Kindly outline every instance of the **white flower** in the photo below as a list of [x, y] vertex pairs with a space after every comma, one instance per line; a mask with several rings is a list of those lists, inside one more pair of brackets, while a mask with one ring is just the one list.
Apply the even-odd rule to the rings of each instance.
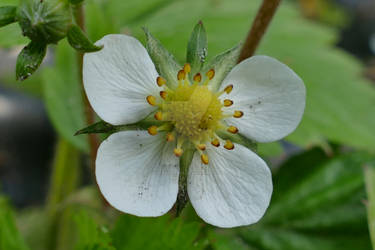
[[215, 131], [224, 129], [232, 133], [239, 132], [248, 138], [260, 142], [269, 142], [281, 139], [293, 131], [300, 122], [305, 106], [305, 88], [301, 79], [287, 66], [272, 58], [264, 56], [254, 56], [235, 66], [222, 83], [218, 93], [210, 88], [210, 80], [214, 78], [215, 70], [210, 70], [202, 75], [198, 74], [194, 76], [194, 82], [190, 83], [187, 77], [190, 71], [188, 63], [176, 76], [176, 82], [167, 86], [164, 78], [159, 77], [154, 65], [146, 50], [139, 41], [127, 35], [107, 35], [96, 44], [105, 46], [100, 52], [85, 54], [83, 72], [85, 90], [93, 108], [104, 121], [116, 125], [135, 123], [155, 111], [155, 121], [164, 125], [152, 126], [146, 131], [124, 131], [113, 134], [99, 146], [96, 163], [96, 178], [101, 191], [110, 204], [124, 212], [139, 216], [159, 216], [169, 211], [176, 201], [178, 190], [179, 168], [179, 157], [183, 152], [185, 143], [190, 142], [197, 148], [189, 169], [187, 182], [189, 198], [198, 215], [208, 223], [221, 227], [233, 227], [255, 223], [262, 217], [269, 204], [272, 191], [272, 182], [271, 173], [265, 162], [248, 148], [230, 141], [221, 139]]

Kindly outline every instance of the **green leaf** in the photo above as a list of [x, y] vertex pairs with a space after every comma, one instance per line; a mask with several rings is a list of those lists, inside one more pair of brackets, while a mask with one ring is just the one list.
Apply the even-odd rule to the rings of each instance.
[[180, 218], [172, 219], [167, 215], [156, 218], [143, 218], [127, 215], [122, 215], [117, 221], [114, 228], [111, 233], [114, 247], [118, 250], [125, 250], [129, 249], [136, 250], [141, 250], [145, 249], [149, 250], [172, 249], [186, 250], [195, 249], [203, 249], [206, 245], [203, 243], [198, 241], [198, 237], [201, 229], [200, 224], [195, 222], [186, 223]]
[[71, 46], [75, 49], [81, 52], [94, 52], [100, 50], [102, 47], [94, 45], [77, 25], [72, 25], [69, 29], [67, 35], [68, 41]]
[[174, 58], [174, 56], [167, 51], [156, 38], [154, 38], [148, 30], [144, 27], [144, 31], [146, 35], [146, 47], [149, 54], [159, 74], [166, 79], [167, 83], [166, 83], [169, 87], [177, 85], [177, 75], [178, 71], [182, 69], [177, 63]]
[[21, 80], [22, 81], [24, 80], [33, 74], [38, 68], [42, 62], [46, 54], [46, 48], [47, 48], [46, 44], [31, 41], [20, 53], [18, 56], [17, 60], [16, 69], [16, 76], [17, 80]]
[[74, 5], [80, 4], [85, 0], [69, 0], [70, 3]]
[[82, 87], [79, 80], [79, 74], [76, 59], [77, 55], [76, 54], [65, 41], [62, 41], [57, 48], [56, 53], [56, 65], [52, 68], [44, 68], [43, 73], [44, 99], [46, 104], [47, 112], [54, 126], [59, 134], [76, 147], [86, 152], [88, 151], [88, 142], [86, 136], [74, 136], [74, 133], [81, 128], [86, 126], [84, 111], [84, 106], [82, 96]]
[[[257, 225], [237, 229], [233, 236], [233, 240], [239, 240], [244, 244], [257, 249], [297, 250], [313, 250], [317, 249], [334, 250], [363, 250], [371, 248], [366, 219], [366, 210], [363, 203], [365, 192], [361, 165], [375, 157], [366, 154], [354, 153], [330, 159], [319, 149], [314, 149], [291, 158], [283, 165], [274, 177], [274, 192], [270, 206], [264, 217]], [[221, 238], [222, 232], [216, 232], [216, 237]]]
[[206, 32], [204, 28], [203, 24], [200, 20], [197, 25], [194, 28], [189, 40], [187, 47], [187, 51], [186, 62], [191, 64], [191, 72], [190, 76], [193, 76], [201, 70], [205, 61], [207, 54], [207, 39]]
[[368, 219], [368, 223], [370, 235], [372, 243], [373, 249], [375, 248], [375, 167], [371, 165], [371, 166], [367, 165], [364, 169], [364, 175], [366, 183], [366, 188], [368, 200], [367, 207]]
[[0, 27], [7, 25], [16, 21], [16, 17], [17, 7], [13, 6], [4, 6], [0, 7]]
[[0, 249], [9, 250], [27, 250], [29, 249], [26, 245], [21, 237], [17, 228], [16, 227], [13, 213], [7, 201], [4, 197], [0, 196]]
[[217, 91], [220, 87], [222, 82], [227, 75], [233, 67], [237, 64], [237, 60], [239, 56], [241, 49], [242, 45], [240, 44], [223, 53], [218, 55], [211, 60], [204, 68], [203, 72], [207, 72], [208, 70], [213, 69], [215, 70], [215, 76], [211, 81], [210, 79], [210, 84], [212, 84], [212, 88]]

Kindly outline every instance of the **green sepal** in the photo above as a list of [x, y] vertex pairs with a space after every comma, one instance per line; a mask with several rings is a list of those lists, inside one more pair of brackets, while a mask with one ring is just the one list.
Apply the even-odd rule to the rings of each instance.
[[209, 63], [205, 65], [203, 72], [205, 72], [211, 69], [215, 69], [215, 74], [214, 78], [210, 81], [210, 85], [211, 85], [214, 91], [219, 89], [223, 80], [231, 70], [237, 63], [237, 60], [239, 56], [242, 46], [241, 44], [240, 44], [228, 50], [223, 53], [218, 55], [212, 59]]
[[19, 80], [23, 81], [24, 80], [33, 74], [38, 68], [42, 62], [46, 54], [47, 45], [43, 43], [31, 41], [27, 46], [23, 48], [23, 49], [18, 56], [16, 66], [16, 79]]
[[185, 207], [188, 201], [187, 183], [188, 171], [193, 158], [194, 154], [196, 150], [190, 141], [183, 146], [184, 150], [179, 162], [180, 167], [179, 182], [179, 189], [177, 197], [176, 206], [176, 216], [179, 216], [182, 211]]
[[186, 60], [191, 66], [191, 72], [190, 77], [192, 77], [201, 70], [205, 61], [207, 54], [207, 37], [205, 29], [203, 25], [202, 21], [199, 21], [197, 25], [194, 28], [189, 40], [187, 47], [187, 55]]
[[88, 134], [105, 133], [111, 134], [116, 132], [128, 130], [132, 130], [138, 128], [134, 125], [113, 125], [108, 123], [104, 121], [100, 121], [98, 122], [97, 122], [77, 131], [74, 135]]
[[103, 47], [101, 46], [97, 46], [92, 43], [87, 37], [81, 29], [81, 28], [76, 25], [72, 25], [69, 29], [67, 34], [67, 38], [70, 45], [75, 49], [81, 52], [94, 52], [99, 50]]
[[166, 50], [162, 45], [159, 40], [153, 37], [149, 31], [145, 28], [143, 28], [146, 36], [146, 48], [158, 72], [162, 77], [166, 79], [167, 83], [166, 83], [168, 87], [177, 87], [177, 75], [178, 71], [182, 69], [182, 68], [176, 61], [173, 55]]
[[238, 133], [239, 134], [233, 134], [225, 130], [220, 130], [216, 131], [216, 133], [219, 137], [225, 140], [231, 140], [232, 142], [240, 144], [246, 147], [255, 152], [257, 151], [257, 143], [254, 141], [253, 141]]
[[2, 6], [4, 7], [0, 7], [0, 27], [7, 25], [16, 21], [17, 20], [16, 15], [17, 11], [17, 7], [13, 6]]

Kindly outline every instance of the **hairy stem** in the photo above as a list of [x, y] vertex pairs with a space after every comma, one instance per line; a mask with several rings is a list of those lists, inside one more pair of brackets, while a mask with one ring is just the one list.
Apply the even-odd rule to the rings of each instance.
[[[89, 134], [88, 137], [90, 148], [90, 165], [93, 175], [95, 172], [95, 163], [96, 155], [99, 144], [99, 140], [97, 134]], [[95, 114], [92, 108], [84, 91], [83, 91], [82, 92], [85, 110], [86, 121], [87, 125], [92, 125], [95, 121]], [[76, 7], [75, 12], [75, 17], [77, 25], [84, 31], [85, 31], [85, 23], [84, 10], [82, 4], [81, 4]], [[79, 77], [81, 85], [83, 90], [83, 78], [82, 72], [83, 66], [83, 53], [79, 52], [77, 52], [77, 58], [79, 70]]]
[[252, 56], [257, 48], [263, 36], [279, 5], [282, 0], [264, 0], [261, 6], [259, 9], [251, 28], [248, 34], [244, 45], [239, 56], [238, 63]]

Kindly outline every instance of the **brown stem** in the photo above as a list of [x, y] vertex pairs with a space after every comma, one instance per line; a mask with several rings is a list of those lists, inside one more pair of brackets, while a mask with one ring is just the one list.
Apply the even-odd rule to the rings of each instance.
[[[99, 146], [99, 139], [97, 135], [98, 134], [89, 134], [88, 137], [90, 148], [90, 166], [93, 174], [95, 174], [95, 162], [97, 150]], [[82, 91], [83, 98], [85, 110], [84, 110], [86, 118], [86, 121], [87, 125], [93, 124], [95, 121], [95, 114], [92, 108], [84, 91]], [[82, 4], [81, 4], [76, 8], [75, 13], [75, 17], [77, 25], [84, 31], [85, 31], [85, 21], [84, 12]], [[83, 90], [83, 76], [82, 72], [83, 66], [83, 53], [79, 52], [77, 52], [77, 58], [79, 70], [79, 77], [82, 88]]]
[[258, 11], [257, 15], [249, 32], [247, 36], [246, 41], [241, 51], [238, 61], [238, 63], [252, 56], [257, 48], [265, 32], [281, 1], [282, 0], [263, 0], [262, 4]]

